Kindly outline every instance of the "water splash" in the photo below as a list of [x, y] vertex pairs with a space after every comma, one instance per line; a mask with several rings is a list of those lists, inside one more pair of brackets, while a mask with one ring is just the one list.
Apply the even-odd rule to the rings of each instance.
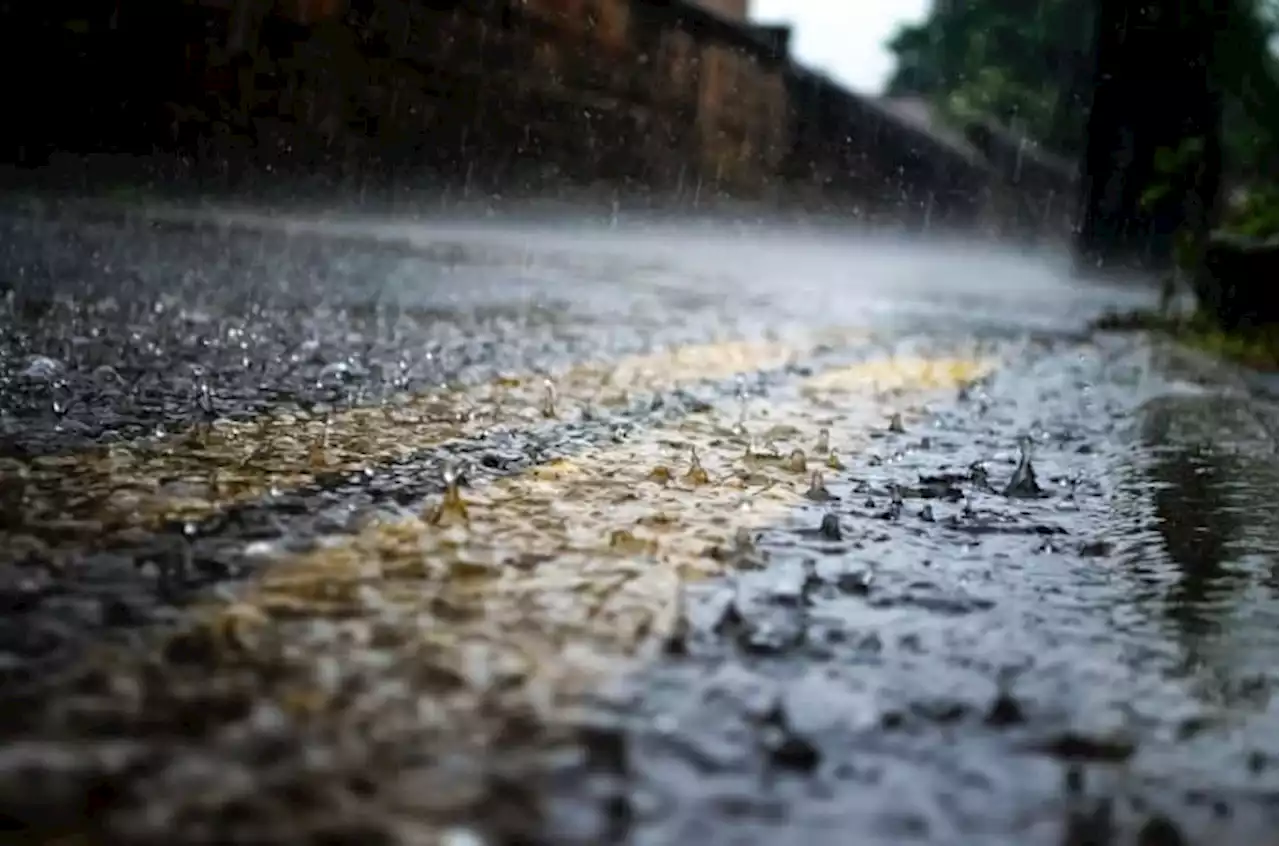
[[316, 469], [320, 469], [328, 466], [330, 462], [330, 457], [328, 451], [325, 447], [322, 439], [318, 439], [311, 444], [308, 450], [308, 460], [311, 467]]
[[215, 421], [217, 416], [214, 401], [212, 389], [206, 381], [201, 381], [197, 387], [194, 400], [195, 424], [190, 433], [190, 438], [195, 445], [202, 446], [207, 445]]
[[673, 479], [673, 475], [670, 469], [664, 465], [658, 465], [651, 469], [647, 477], [648, 480], [662, 485], [669, 484]]
[[904, 434], [906, 430], [901, 413], [895, 412], [891, 417], [888, 426], [888, 431], [897, 434]]
[[815, 452], [820, 455], [831, 452], [830, 443], [830, 432], [827, 427], [820, 428]]
[[970, 467], [970, 482], [977, 488], [985, 490], [989, 490], [991, 487], [986, 467], [980, 462], [975, 462]]
[[1033, 445], [1030, 437], [1025, 436], [1020, 439], [1019, 446], [1020, 453], [1019, 462], [1012, 476], [1003, 491], [1003, 495], [1010, 498], [1039, 498], [1046, 495], [1038, 483], [1032, 461], [1032, 455]]
[[541, 412], [543, 417], [547, 419], [553, 419], [558, 416], [557, 407], [557, 401], [558, 397], [557, 390], [552, 380], [548, 378], [544, 380], [543, 385], [544, 391]]
[[655, 553], [657, 549], [657, 541], [639, 537], [627, 529], [616, 529], [610, 532], [608, 540], [609, 548], [626, 555], [646, 555]]
[[905, 507], [905, 503], [901, 488], [896, 484], [889, 485], [890, 498], [890, 502], [887, 510], [884, 516], [891, 520], [897, 520], [901, 515]]
[[208, 382], [202, 381], [199, 385], [197, 390], [196, 405], [201, 417], [204, 422], [211, 422], [216, 414], [212, 390]]
[[700, 462], [696, 448], [690, 448], [690, 456], [691, 466], [683, 478], [688, 484], [697, 486], [709, 484], [710, 480], [709, 475]]
[[745, 375], [738, 374], [735, 381], [735, 394], [738, 404], [738, 418], [733, 428], [734, 434], [740, 436], [746, 435], [746, 423], [749, 411], [749, 395]]
[[797, 473], [803, 473], [807, 468], [807, 458], [803, 450], [797, 448], [791, 452], [788, 457], [787, 464], [788, 469]]
[[815, 470], [811, 477], [809, 489], [806, 491], [805, 496], [809, 500], [817, 502], [824, 502], [836, 499], [836, 497], [826, 488], [821, 471]]
[[469, 524], [468, 507], [460, 492], [460, 474], [456, 465], [447, 462], [442, 471], [442, 479], [445, 489], [442, 499], [438, 505], [429, 509], [425, 515], [427, 522], [437, 526]]
[[44, 355], [33, 355], [28, 359], [25, 367], [19, 374], [21, 378], [32, 381], [48, 381], [53, 379], [65, 368], [59, 360]]

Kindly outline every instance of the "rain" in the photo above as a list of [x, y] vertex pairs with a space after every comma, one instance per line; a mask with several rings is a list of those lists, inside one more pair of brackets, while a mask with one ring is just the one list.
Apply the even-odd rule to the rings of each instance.
[[[917, 18], [889, 3], [822, 9], [789, 0], [641, 0], [412, 3], [402, 0], [145, 4], [124, 0], [67, 9], [13, 3], [0, 10], [13, 128], [0, 143], [0, 703], [0, 830], [22, 842], [333, 844], [1086, 844], [1270, 843], [1277, 827], [1278, 620], [1275, 322], [1268, 298], [1276, 253], [1275, 4], [1066, 3], [922, 3]], [[884, 73], [855, 79], [875, 26]]]

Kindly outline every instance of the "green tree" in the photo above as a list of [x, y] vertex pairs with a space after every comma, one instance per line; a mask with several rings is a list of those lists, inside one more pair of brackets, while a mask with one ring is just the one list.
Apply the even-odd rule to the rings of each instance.
[[1081, 212], [1075, 252], [1086, 265], [1141, 266], [1166, 272], [1170, 294], [1180, 278], [1191, 285], [1204, 309], [1222, 328], [1275, 325], [1269, 288], [1276, 246], [1238, 240], [1231, 236], [1277, 236], [1278, 99], [1276, 44], [1278, 0], [935, 0], [930, 15], [920, 24], [902, 28], [888, 45], [899, 60], [887, 94], [923, 96], [961, 125], [992, 119], [1081, 162]]
[[[985, 116], [1016, 127], [1047, 147], [1069, 155], [1081, 155], [1085, 147], [1085, 129], [1097, 59], [1099, 10], [1115, 11], [1116, 3], [1101, 7], [1102, 0], [937, 0], [923, 22], [901, 28], [888, 45], [898, 64], [885, 92], [893, 96], [912, 95], [929, 98], [946, 115], [961, 120]], [[1218, 28], [1208, 67], [1213, 88], [1221, 97], [1224, 167], [1228, 182], [1239, 182], [1251, 177], [1273, 186], [1276, 182], [1277, 143], [1276, 0], [1188, 0], [1187, 7], [1203, 6]], [[1121, 3], [1128, 10], [1179, 6], [1161, 2]], [[1172, 89], [1163, 96], [1177, 99]]]
[[888, 85], [887, 94], [923, 96], [933, 101], [945, 114], [962, 120], [989, 116], [1018, 127], [1048, 147], [1071, 153], [1080, 149], [1083, 121], [1079, 98], [1088, 82], [1092, 28], [1090, 6], [1069, 0], [975, 0], [971, 2], [938, 1], [923, 23], [903, 27], [887, 45], [897, 59], [897, 68]]

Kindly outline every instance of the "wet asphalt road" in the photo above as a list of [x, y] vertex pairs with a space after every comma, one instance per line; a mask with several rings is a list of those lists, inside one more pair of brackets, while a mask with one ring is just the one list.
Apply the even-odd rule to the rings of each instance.
[[1147, 293], [1071, 281], [1059, 259], [993, 253], [972, 244], [899, 242], [834, 232], [705, 224], [420, 222], [220, 216], [220, 223], [12, 211], [0, 218], [0, 675], [8, 716], [0, 759], [0, 826], [24, 842], [131, 843], [1273, 843], [1277, 824], [1277, 523], [1274, 403], [1252, 397], [1230, 372], [1141, 338], [1090, 334], [1086, 324], [1105, 308], [1143, 305]]

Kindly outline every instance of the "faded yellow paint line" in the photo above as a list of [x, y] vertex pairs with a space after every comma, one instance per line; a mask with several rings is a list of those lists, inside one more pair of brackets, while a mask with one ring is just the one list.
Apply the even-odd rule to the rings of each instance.
[[971, 382], [990, 371], [991, 362], [977, 357], [941, 359], [917, 356], [875, 360], [864, 364], [829, 369], [805, 380], [801, 390], [808, 396], [820, 402], [837, 404], [847, 395], [866, 392], [894, 394], [904, 392], [920, 393], [924, 391], [951, 388]]
[[487, 732], [482, 715], [530, 713], [552, 724], [563, 706], [643, 659], [674, 635], [681, 618], [682, 584], [724, 573], [752, 561], [749, 533], [784, 518], [807, 497], [821, 499], [821, 473], [837, 455], [858, 449], [886, 423], [883, 390], [893, 389], [899, 406], [919, 406], [990, 370], [990, 362], [960, 359], [877, 360], [820, 375], [794, 391], [761, 400], [745, 419], [731, 399], [681, 421], [648, 429], [621, 443], [601, 447], [444, 498], [418, 515], [380, 522], [314, 552], [271, 561], [233, 603], [208, 607], [182, 636], [243, 665], [267, 667], [281, 661], [293, 671], [292, 682], [270, 688], [281, 709], [309, 719], [349, 721], [340, 704], [353, 685], [368, 684], [428, 697], [418, 717], [450, 736], [475, 738]]
[[[21, 480], [23, 524], [99, 539], [106, 534], [146, 531], [168, 520], [197, 520], [237, 504], [262, 499], [272, 492], [304, 487], [322, 474], [358, 471], [390, 463], [447, 440], [531, 424], [582, 405], [625, 403], [628, 394], [671, 389], [702, 380], [777, 368], [811, 353], [819, 341], [802, 338], [798, 340], [735, 340], [683, 346], [609, 362], [572, 368], [553, 378], [554, 408], [548, 408], [548, 381], [539, 376], [512, 376], [474, 387], [408, 397], [403, 402], [344, 410], [321, 417], [298, 412], [273, 412], [251, 421], [220, 421], [204, 429], [162, 438], [135, 441], [77, 453], [5, 461], [0, 470], [6, 477]], [[862, 333], [828, 329], [821, 337], [827, 343], [833, 335], [848, 342]]]

